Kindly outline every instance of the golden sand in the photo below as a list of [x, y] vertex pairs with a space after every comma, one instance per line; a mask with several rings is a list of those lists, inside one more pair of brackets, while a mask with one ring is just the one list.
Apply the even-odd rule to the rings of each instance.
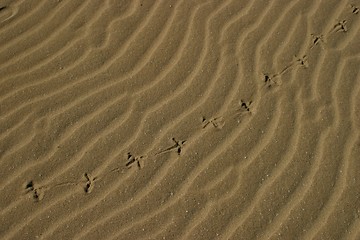
[[227, 0], [219, 1], [213, 0], [0, 0], [0, 239], [130, 239], [244, 239], [248, 240], [303, 239], [360, 239], [360, 1], [318, 0]]

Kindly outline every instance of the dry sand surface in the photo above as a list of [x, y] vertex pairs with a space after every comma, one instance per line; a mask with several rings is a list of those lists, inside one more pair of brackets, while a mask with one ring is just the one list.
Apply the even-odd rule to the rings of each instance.
[[360, 240], [360, 0], [110, 0], [0, 0], [0, 239], [207, 239], [286, 239]]

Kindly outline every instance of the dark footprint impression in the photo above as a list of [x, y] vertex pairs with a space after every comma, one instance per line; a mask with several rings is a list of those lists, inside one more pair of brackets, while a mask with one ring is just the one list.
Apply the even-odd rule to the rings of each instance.
[[128, 161], [125, 166], [128, 168], [131, 168], [135, 163], [139, 169], [142, 169], [144, 167], [144, 163], [143, 159], [147, 156], [133, 156], [129, 151], [128, 154]]
[[38, 202], [38, 201], [42, 200], [44, 196], [44, 192], [41, 190], [45, 187], [35, 187], [34, 183], [32, 180], [28, 182], [25, 187], [26, 193], [27, 194], [31, 194], [34, 201]]
[[202, 119], [203, 127], [202, 127], [203, 129], [210, 125], [211, 125], [215, 128], [218, 129], [222, 129], [224, 127], [225, 123], [225, 122], [223, 117], [216, 117], [208, 119], [206, 119], [203, 115]]
[[180, 155], [183, 147], [186, 142], [186, 140], [180, 141], [179, 141], [174, 138], [172, 138], [172, 140], [175, 144], [172, 146], [157, 153], [154, 155], [157, 155], [171, 151], [176, 150], [177, 154]]

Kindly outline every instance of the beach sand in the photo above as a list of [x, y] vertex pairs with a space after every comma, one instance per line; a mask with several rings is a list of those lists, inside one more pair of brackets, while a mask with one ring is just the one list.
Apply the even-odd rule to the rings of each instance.
[[286, 239], [360, 239], [360, 0], [315, 0], [225, 0], [221, 1], [199, 0], [87, 0], [0, 0], [0, 239], [207, 239]]

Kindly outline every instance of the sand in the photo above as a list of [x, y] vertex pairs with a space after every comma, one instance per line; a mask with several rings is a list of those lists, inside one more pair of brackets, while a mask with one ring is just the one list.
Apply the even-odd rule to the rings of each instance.
[[153, 1], [149, 0], [37, 0], [0, 0], [0, 239], [181, 239], [360, 239], [360, 0], [317, 0], [232, 1], [174, 0]]

